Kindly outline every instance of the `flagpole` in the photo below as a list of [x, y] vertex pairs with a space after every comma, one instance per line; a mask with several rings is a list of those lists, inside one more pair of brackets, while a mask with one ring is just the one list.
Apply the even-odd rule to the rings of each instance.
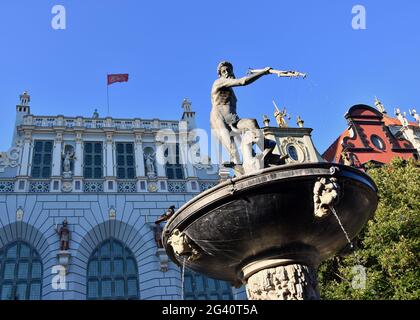
[[107, 74], [107, 116], [111, 115], [108, 113], [110, 113], [109, 100], [109, 91], [108, 76], [110, 74]]

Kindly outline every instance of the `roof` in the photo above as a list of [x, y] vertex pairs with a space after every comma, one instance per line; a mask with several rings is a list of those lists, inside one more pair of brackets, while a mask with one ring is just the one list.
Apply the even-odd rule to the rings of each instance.
[[[339, 163], [341, 159], [341, 155], [345, 146], [351, 152], [357, 155], [361, 164], [365, 163], [371, 160], [385, 163], [392, 158], [396, 156], [400, 156], [404, 158], [412, 156], [413, 148], [411, 142], [400, 137], [389, 136], [384, 127], [402, 127], [400, 120], [389, 116], [380, 112], [376, 109], [367, 105], [359, 104], [351, 107], [345, 116], [350, 126], [342, 133], [338, 137], [326, 150], [322, 155], [327, 161]], [[371, 144], [369, 137], [373, 135], [379, 136], [384, 141], [387, 146], [384, 150], [379, 150]], [[410, 126], [418, 126], [417, 122], [408, 122]]]
[[[384, 115], [383, 120], [386, 126], [402, 126], [402, 125], [399, 119], [391, 117], [387, 116], [389, 115]], [[407, 121], [410, 126], [420, 126], [415, 122]]]
[[323, 158], [330, 162], [339, 162], [339, 158], [341, 154], [342, 147], [341, 143], [345, 137], [350, 136], [350, 131], [348, 127], [328, 148], [322, 155]]

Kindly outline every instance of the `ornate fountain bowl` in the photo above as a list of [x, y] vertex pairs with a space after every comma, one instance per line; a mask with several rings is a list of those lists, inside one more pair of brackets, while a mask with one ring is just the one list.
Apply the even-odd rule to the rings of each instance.
[[165, 226], [163, 234], [163, 243], [168, 254], [173, 261], [180, 265], [184, 263], [189, 268], [213, 278], [229, 281], [234, 284], [241, 284], [258, 271], [268, 267], [298, 263], [316, 268], [320, 262], [330, 257], [345, 247], [348, 243], [337, 219], [332, 212], [320, 217], [315, 214], [314, 185], [322, 178], [330, 179], [334, 176], [339, 186], [339, 195], [334, 204], [338, 216], [349, 237], [354, 239], [375, 211], [378, 203], [377, 189], [371, 178], [365, 173], [353, 168], [341, 165], [328, 163], [306, 163], [294, 165], [286, 165], [264, 169], [255, 174], [239, 177], [220, 184], [195, 197], [179, 209]]

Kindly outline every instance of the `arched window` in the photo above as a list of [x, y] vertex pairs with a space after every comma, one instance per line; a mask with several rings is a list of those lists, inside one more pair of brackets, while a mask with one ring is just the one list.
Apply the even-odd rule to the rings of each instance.
[[41, 300], [42, 278], [42, 263], [39, 255], [36, 250], [26, 243], [21, 241], [16, 241], [4, 247], [0, 250], [0, 296], [1, 300]]
[[95, 250], [89, 259], [87, 275], [87, 299], [138, 299], [139, 296], [137, 263], [132, 252], [120, 242], [112, 238], [99, 245]]
[[184, 300], [233, 300], [232, 288], [228, 282], [221, 281], [206, 277], [202, 275], [191, 270], [186, 270], [184, 277]]

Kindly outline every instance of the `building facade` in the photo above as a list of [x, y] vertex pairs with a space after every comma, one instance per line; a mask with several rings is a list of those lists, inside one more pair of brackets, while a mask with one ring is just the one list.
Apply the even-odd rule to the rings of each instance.
[[[190, 199], [219, 182], [218, 168], [208, 163], [198, 148], [194, 149], [195, 114], [189, 101], [184, 100], [181, 121], [153, 119], [127, 119], [101, 118], [96, 111], [92, 117], [36, 116], [30, 112], [30, 97], [25, 91], [16, 107], [16, 123], [12, 147], [9, 151], [0, 153], [0, 299], [179, 299], [245, 299], [244, 289], [233, 289], [229, 284], [204, 277], [188, 270], [184, 270], [170, 261], [156, 240], [157, 219], [171, 206], [178, 208]], [[198, 160], [190, 161], [191, 149]]]
[[327, 161], [331, 162], [340, 163], [362, 168], [368, 163], [380, 165], [387, 163], [396, 157], [407, 159], [412, 158], [419, 159], [420, 149], [420, 120], [419, 116], [415, 110], [409, 110], [416, 122], [408, 121], [406, 113], [402, 113], [398, 107], [394, 110], [396, 118], [389, 116], [383, 104], [377, 98], [375, 102], [376, 109], [367, 105], [356, 105], [350, 108], [345, 117], [348, 123], [348, 128], [328, 147], [323, 156]]

